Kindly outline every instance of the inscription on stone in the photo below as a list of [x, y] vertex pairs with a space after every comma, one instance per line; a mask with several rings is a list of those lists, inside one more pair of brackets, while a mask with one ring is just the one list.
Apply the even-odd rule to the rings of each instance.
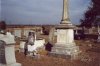
[[62, 30], [64, 29], [60, 30], [57, 30], [57, 34], [58, 32], [57, 37], [57, 41], [58, 43], [62, 43], [65, 44], [66, 42], [66, 38], [67, 40], [66, 35], [66, 30]]
[[1, 41], [0, 42], [0, 63], [2, 64], [6, 64], [5, 55], [5, 46], [4, 48], [5, 42]]

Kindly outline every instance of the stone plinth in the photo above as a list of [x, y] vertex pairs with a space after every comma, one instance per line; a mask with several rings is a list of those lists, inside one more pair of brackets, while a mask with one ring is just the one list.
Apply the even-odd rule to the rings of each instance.
[[53, 55], [57, 55], [55, 56], [60, 55], [65, 56], [67, 59], [68, 56], [73, 59], [75, 59], [77, 56], [79, 51], [79, 47], [75, 45], [74, 39], [74, 35], [73, 30], [74, 26], [70, 25], [69, 26], [67, 25], [59, 25], [56, 27], [57, 31], [57, 42], [52, 49], [51, 54]]
[[57, 31], [57, 42], [52, 49], [51, 54], [54, 55], [58, 56], [57, 55], [59, 56], [63, 56], [68, 57], [68, 55], [71, 59], [75, 59], [77, 57], [79, 50], [78, 46], [75, 45], [74, 38], [74, 30], [73, 32], [74, 27], [70, 21], [69, 17], [68, 8], [68, 0], [63, 0], [63, 6], [62, 19], [60, 23], [61, 24], [55, 27]]
[[56, 55], [63, 57], [61, 56], [66, 56], [64, 58], [76, 59], [78, 54], [79, 48], [79, 47], [74, 44], [76, 43], [71, 44], [73, 45], [69, 45], [63, 44], [65, 45], [59, 44], [55, 44], [53, 48], [52, 47], [51, 55], [53, 55], [58, 56]]

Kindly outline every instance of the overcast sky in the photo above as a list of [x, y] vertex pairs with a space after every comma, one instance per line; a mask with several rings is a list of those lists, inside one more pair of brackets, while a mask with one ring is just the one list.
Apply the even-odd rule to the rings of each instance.
[[[1, 15], [0, 20], [4, 20], [9, 24], [59, 24], [61, 20], [62, 14], [62, 8], [63, 0], [1, 0]], [[82, 19], [83, 14], [86, 10], [90, 2], [90, 0], [69, 0], [69, 10], [71, 22], [74, 24], [79, 24], [79, 21], [81, 17]]]
[[1, 19], [1, 0], [0, 1], [0, 21]]

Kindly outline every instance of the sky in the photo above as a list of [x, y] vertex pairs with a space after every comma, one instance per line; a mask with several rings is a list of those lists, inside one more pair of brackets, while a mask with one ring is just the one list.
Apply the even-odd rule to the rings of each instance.
[[[0, 21], [1, 19], [1, 5], [0, 7]], [[0, 1], [0, 6], [1, 4], [1, 0]]]
[[[61, 20], [62, 16], [62, 10], [63, 0], [1, 0], [1, 4], [0, 2], [1, 8], [0, 10], [1, 14], [0, 12], [1, 16], [0, 14], [0, 20], [2, 20], [6, 21], [7, 24], [59, 24]], [[79, 20], [82, 18], [84, 13], [87, 9], [89, 5], [90, 1], [91, 0], [69, 0], [69, 15], [70, 19], [73, 24], [79, 24], [80, 22]]]

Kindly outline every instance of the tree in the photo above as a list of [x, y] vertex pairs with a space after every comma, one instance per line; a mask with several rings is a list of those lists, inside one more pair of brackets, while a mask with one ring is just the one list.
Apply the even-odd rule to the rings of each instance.
[[100, 1], [98, 0], [91, 0], [90, 7], [89, 5], [88, 9], [84, 14], [84, 16], [81, 20], [80, 18], [81, 26], [90, 27], [97, 24], [98, 21], [96, 20], [100, 19], [97, 17], [100, 16]]
[[6, 29], [6, 25], [5, 21], [0, 21], [0, 28], [1, 30], [5, 30]]
[[44, 35], [49, 35], [50, 27], [48, 26], [42, 26], [43, 31]]

